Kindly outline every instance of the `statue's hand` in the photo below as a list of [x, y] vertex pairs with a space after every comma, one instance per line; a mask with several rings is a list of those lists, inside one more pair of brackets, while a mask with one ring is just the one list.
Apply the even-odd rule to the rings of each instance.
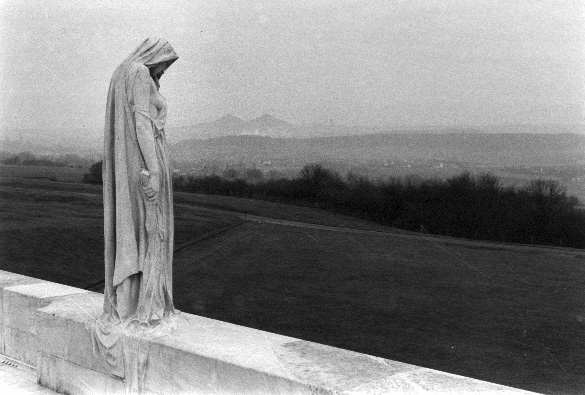
[[142, 185], [143, 185], [143, 189], [145, 194], [149, 200], [157, 200], [160, 189], [160, 177], [159, 173], [155, 172], [149, 172], [148, 176], [144, 177]]

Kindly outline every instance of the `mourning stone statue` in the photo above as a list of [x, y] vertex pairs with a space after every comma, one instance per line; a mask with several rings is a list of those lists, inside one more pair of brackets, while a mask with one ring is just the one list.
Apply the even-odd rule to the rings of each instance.
[[166, 69], [179, 58], [167, 40], [159, 38], [148, 38], [116, 68], [111, 79], [107, 100], [104, 137], [103, 182], [105, 255], [104, 313], [101, 319], [113, 322], [134, 322], [144, 325], [155, 325], [174, 313], [172, 289], [173, 233], [174, 226], [173, 217], [172, 176], [165, 133], [165, 123], [167, 112], [166, 100], [159, 92], [159, 81]]

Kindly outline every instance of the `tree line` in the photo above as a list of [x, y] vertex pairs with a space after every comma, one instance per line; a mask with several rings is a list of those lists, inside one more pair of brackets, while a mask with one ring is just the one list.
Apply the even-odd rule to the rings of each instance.
[[67, 154], [55, 156], [47, 155], [39, 156], [27, 151], [14, 154], [4, 154], [4, 158], [0, 159], [0, 163], [7, 165], [32, 166], [61, 167], [85, 167], [91, 162], [74, 154]]
[[558, 182], [551, 180], [534, 180], [522, 187], [504, 187], [497, 176], [489, 174], [474, 175], [466, 173], [447, 179], [391, 178], [384, 181], [374, 181], [362, 176], [349, 173], [345, 177], [319, 164], [305, 165], [296, 178], [268, 179], [252, 182], [241, 179], [229, 179], [215, 175], [202, 177], [178, 176], [174, 178], [174, 189], [178, 191], [234, 196], [306, 205], [370, 220], [398, 228], [426, 233], [493, 241], [552, 245], [579, 248], [585, 248], [585, 213], [578, 199], [567, 195], [565, 190]]

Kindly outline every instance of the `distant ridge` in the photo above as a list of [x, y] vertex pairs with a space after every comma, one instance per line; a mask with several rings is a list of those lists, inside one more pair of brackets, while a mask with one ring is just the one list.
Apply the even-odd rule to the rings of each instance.
[[283, 138], [267, 136], [241, 135], [225, 136], [207, 139], [189, 139], [181, 141], [171, 146], [173, 158], [181, 163], [193, 160], [215, 160], [248, 161], [257, 158], [307, 163], [328, 160], [340, 161], [387, 160], [435, 160], [495, 166], [532, 166], [571, 165], [585, 160], [585, 135], [567, 133], [563, 134], [517, 134], [473, 133], [468, 134], [454, 133], [433, 134], [425, 133], [380, 133], [366, 135], [336, 136], [305, 138]]
[[507, 124], [497, 125], [439, 126], [435, 125], [419, 126], [371, 126], [324, 124], [293, 124], [266, 113], [265, 113], [258, 117], [250, 120], [244, 120], [232, 114], [227, 114], [216, 120], [187, 126], [169, 128], [168, 136], [171, 142], [192, 139], [206, 139], [229, 136], [244, 135], [251, 135], [280, 138], [294, 138], [356, 136], [376, 134], [449, 134], [455, 133], [468, 135], [479, 134], [559, 134], [563, 133], [585, 134], [585, 124]]
[[[278, 118], [266, 112], [257, 118], [246, 120], [232, 114], [227, 114], [213, 121], [178, 127], [167, 127], [167, 139], [172, 144], [193, 140], [203, 140], [234, 136], [255, 136], [289, 140], [308, 139], [326, 139], [349, 138], [352, 144], [364, 142], [359, 137], [378, 135], [383, 136], [399, 136], [403, 139], [410, 135], [422, 145], [431, 144], [432, 137], [424, 139], [420, 136], [436, 136], [457, 135], [458, 140], [477, 141], [479, 135], [489, 145], [499, 140], [523, 141], [518, 150], [523, 151], [525, 146], [531, 146], [532, 142], [526, 136], [534, 136], [536, 142], [541, 141], [540, 136], [553, 136], [545, 139], [553, 146], [557, 145], [554, 136], [573, 135], [578, 147], [582, 147], [580, 142], [585, 135], [585, 124], [542, 124], [538, 125], [518, 124], [488, 125], [460, 127], [423, 126], [419, 127], [393, 127], [349, 126], [330, 124], [294, 124]], [[103, 129], [97, 126], [93, 128], [51, 129], [28, 129], [0, 128], [0, 151], [11, 152], [31, 151], [36, 154], [67, 154], [100, 155], [103, 150]], [[500, 149], [507, 151], [509, 147], [503, 142]], [[559, 137], [560, 141], [570, 141], [570, 137]], [[582, 153], [579, 160], [584, 159]]]

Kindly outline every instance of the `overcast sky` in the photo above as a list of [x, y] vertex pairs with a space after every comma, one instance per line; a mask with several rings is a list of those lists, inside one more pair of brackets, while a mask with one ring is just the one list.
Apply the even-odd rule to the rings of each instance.
[[342, 124], [393, 125], [469, 125], [519, 123], [582, 123], [585, 112], [585, 1], [490, 0], [256, 1], [4, 1], [0, 2], [0, 30], [1, 92], [0, 127], [35, 128], [102, 128], [108, 83], [114, 69], [145, 37], [153, 35], [168, 38], [180, 57], [161, 80], [161, 92], [169, 101], [169, 125], [187, 125], [231, 113], [248, 119], [268, 112], [293, 123], [333, 121]]

